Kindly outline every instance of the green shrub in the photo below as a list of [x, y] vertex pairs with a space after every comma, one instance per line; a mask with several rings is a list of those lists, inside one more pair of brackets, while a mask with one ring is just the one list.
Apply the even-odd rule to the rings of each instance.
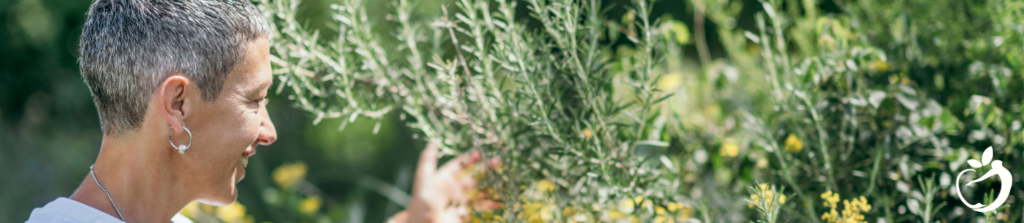
[[[305, 28], [296, 20], [298, 1], [284, 0], [264, 3], [276, 31], [272, 52], [279, 84], [278, 92], [288, 92], [299, 107], [323, 118], [381, 117], [390, 112], [399, 112], [422, 140], [441, 145], [449, 155], [474, 148], [503, 159], [502, 174], [488, 174], [484, 185], [498, 194], [505, 207], [492, 214], [509, 221], [518, 221], [545, 214], [541, 221], [583, 219], [608, 221], [634, 214], [642, 219], [654, 218], [655, 210], [650, 204], [645, 212], [631, 202], [658, 204], [662, 211], [669, 204], [680, 204], [671, 180], [673, 163], [666, 155], [666, 115], [659, 103], [673, 95], [657, 87], [665, 69], [660, 62], [667, 48], [677, 48], [680, 40], [685, 41], [686, 27], [677, 21], [652, 19], [650, 2], [636, 0], [629, 10], [632, 16], [618, 29], [608, 29], [599, 1], [573, 2], [464, 0], [456, 3], [451, 13], [445, 8], [441, 18], [427, 18], [412, 13], [412, 5], [407, 1], [394, 2], [395, 13], [389, 16], [396, 30], [377, 31], [373, 28], [388, 22], [367, 15], [364, 1], [348, 0], [332, 7], [339, 35], [322, 40], [319, 32]], [[627, 38], [636, 49], [614, 51], [611, 47], [618, 37]], [[516, 4], [528, 4], [532, 18], [516, 17]], [[537, 181], [552, 184], [550, 190], [537, 190]], [[541, 22], [543, 27], [527, 28], [528, 19]], [[619, 209], [623, 216], [611, 216], [604, 210]]]
[[[461, 0], [435, 17], [414, 13], [414, 4], [404, 0], [393, 2], [394, 14], [369, 15], [364, 0], [344, 0], [332, 7], [331, 36], [303, 25], [297, 19], [299, 0], [264, 0], [262, 5], [275, 30], [272, 52], [279, 93], [287, 94], [298, 107], [322, 118], [378, 118], [397, 112], [421, 140], [442, 145], [448, 155], [475, 149], [504, 160], [505, 166], [486, 175], [481, 192], [494, 193], [503, 208], [475, 213], [477, 221], [606, 221], [681, 222], [691, 218], [732, 222], [760, 219], [767, 222], [908, 221], [965, 221], [981, 218], [1017, 221], [1023, 213], [1003, 210], [986, 216], [963, 207], [950, 190], [951, 180], [970, 157], [978, 157], [986, 146], [996, 147], [996, 156], [1013, 170], [1022, 145], [1021, 115], [1024, 33], [1024, 3], [1013, 1], [894, 0], [825, 1], [803, 0], [748, 2], [736, 0], [688, 0], [696, 17], [694, 30], [700, 70], [687, 64], [682, 52], [689, 46], [690, 27], [671, 17], [651, 14], [653, 2], [634, 0], [622, 18], [609, 18], [601, 1]], [[981, 201], [989, 184], [963, 190], [967, 198]], [[706, 41], [704, 19], [716, 26], [717, 41]], [[720, 44], [725, 57], [711, 58], [709, 44]], [[528, 8], [530, 17], [519, 17], [516, 6]], [[1014, 196], [1008, 204], [1024, 201]], [[742, 19], [752, 11], [752, 21]]]

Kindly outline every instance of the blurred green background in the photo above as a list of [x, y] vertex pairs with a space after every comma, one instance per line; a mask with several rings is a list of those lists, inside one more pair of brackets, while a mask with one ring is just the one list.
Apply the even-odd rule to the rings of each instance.
[[[77, 56], [78, 42], [90, 0], [0, 0], [0, 171], [0, 211], [0, 222], [21, 222], [27, 219], [33, 208], [42, 206], [56, 198], [69, 196], [85, 178], [98, 153], [102, 136], [95, 107], [78, 71]], [[378, 134], [371, 133], [376, 121], [361, 119], [347, 126], [344, 131], [336, 131], [341, 120], [327, 120], [312, 126], [312, 116], [295, 108], [282, 96], [272, 94], [268, 109], [278, 131], [279, 139], [274, 145], [258, 148], [258, 154], [251, 159], [247, 177], [238, 185], [240, 202], [257, 221], [294, 221], [299, 218], [285, 207], [267, 205], [267, 190], [274, 187], [273, 170], [281, 165], [301, 161], [308, 165], [307, 179], [324, 198], [323, 209], [354, 221], [379, 222], [402, 209], [374, 190], [371, 182], [385, 182], [407, 191], [422, 143], [411, 138], [411, 131], [393, 114], [383, 122]], [[325, 28], [329, 6], [336, 0], [305, 0], [303, 7], [310, 26]], [[689, 24], [692, 20], [692, 11], [686, 11], [684, 1], [672, 2], [659, 2], [654, 14], [659, 15], [669, 12]], [[418, 11], [435, 16], [448, 0], [417, 1]], [[377, 1], [368, 7], [375, 14], [391, 13], [388, 1]], [[719, 54], [714, 33], [709, 33], [713, 56]], [[624, 9], [617, 7], [606, 15], [622, 17]], [[606, 1], [605, 5], [628, 4], [624, 1]], [[525, 6], [520, 5], [520, 12], [526, 16]], [[695, 49], [687, 49], [689, 55], [696, 55]]]

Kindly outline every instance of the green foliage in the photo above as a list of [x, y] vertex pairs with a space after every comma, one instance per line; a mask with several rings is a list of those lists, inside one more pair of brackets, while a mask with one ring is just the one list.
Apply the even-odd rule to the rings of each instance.
[[[872, 221], [967, 221], [985, 217], [962, 206], [952, 193], [950, 178], [964, 168], [965, 161], [990, 145], [997, 148], [996, 156], [1012, 170], [1024, 170], [1018, 163], [1023, 140], [1021, 121], [1024, 32], [1024, 4], [1012, 1], [896, 0], [823, 1], [813, 0], [772, 0], [756, 2], [733, 0], [688, 0], [696, 16], [693, 33], [683, 22], [651, 13], [652, 6], [662, 2], [632, 1], [622, 18], [611, 18], [600, 1], [509, 1], [461, 0], [434, 17], [416, 13], [409, 1], [394, 1], [392, 15], [367, 15], [363, 0], [346, 0], [331, 8], [337, 35], [327, 36], [299, 24], [296, 0], [262, 1], [275, 27], [273, 61], [281, 92], [319, 119], [368, 117], [379, 119], [389, 113], [399, 113], [421, 140], [442, 145], [449, 154], [474, 149], [505, 159], [506, 166], [487, 175], [485, 189], [495, 189], [505, 206], [490, 216], [508, 221], [577, 221], [612, 221], [619, 219], [678, 221], [694, 218], [732, 222], [759, 219], [767, 222]], [[744, 199], [774, 190], [752, 185], [759, 181], [786, 188], [791, 202], [769, 202], [752, 198], [748, 208]], [[683, 55], [693, 38], [702, 69], [692, 69]], [[962, 191], [969, 200], [981, 200], [989, 182]], [[665, 211], [680, 203], [700, 215], [666, 215]], [[709, 46], [720, 47], [725, 56], [712, 59]], [[1021, 213], [1000, 213], [1007, 222], [1022, 218]], [[525, 5], [530, 17], [518, 17], [517, 4]], [[1024, 197], [1012, 197], [1010, 204], [1024, 202]]]
[[[763, 169], [754, 168], [759, 180], [782, 183], [795, 192], [795, 198], [804, 202], [783, 208], [795, 220], [806, 222], [821, 220], [815, 194], [831, 191], [848, 196], [864, 195], [884, 208], [865, 213], [894, 223], [908, 218], [907, 214], [919, 215], [925, 222], [976, 218], [981, 215], [958, 205], [942, 205], [950, 196], [950, 176], [960, 171], [964, 160], [991, 145], [1003, 151], [998, 157], [1004, 161], [1020, 159], [1017, 149], [1021, 148], [1020, 109], [1021, 103], [1019, 54], [1023, 42], [1018, 18], [1022, 8], [1018, 2], [989, 1], [975, 2], [949, 1], [876, 1], [826, 2], [804, 0], [800, 1], [765, 1], [753, 6], [763, 11], [755, 15], [756, 29], [745, 32], [745, 41], [736, 37], [739, 31], [721, 30], [722, 43], [738, 66], [757, 71], [746, 75], [766, 77], [774, 103], [770, 112], [736, 110], [754, 147], [773, 157], [776, 164]], [[730, 24], [738, 3], [693, 1], [715, 23]], [[806, 140], [809, 149], [794, 153], [783, 152], [781, 138], [791, 134]], [[820, 9], [833, 3], [839, 8], [837, 12], [821, 13]], [[980, 200], [982, 190], [964, 189], [975, 200]], [[940, 176], [936, 186], [933, 177], [924, 182], [921, 176]], [[745, 47], [757, 44], [758, 50], [737, 51]], [[1002, 219], [1020, 219], [1019, 212]]]
[[[441, 145], [448, 154], [477, 148], [489, 155], [503, 157], [502, 175], [490, 174], [486, 182], [501, 196], [506, 208], [497, 214], [510, 221], [531, 217], [524, 208], [526, 187], [544, 179], [554, 184], [558, 195], [565, 198], [554, 201], [560, 207], [576, 207], [583, 218], [614, 220], [603, 211], [624, 200], [642, 196], [663, 206], [676, 200], [671, 180], [673, 163], [664, 154], [669, 143], [663, 141], [667, 117], [659, 105], [673, 94], [658, 89], [663, 68], [659, 62], [666, 50], [688, 40], [688, 32], [681, 22], [657, 21], [650, 15], [651, 5], [645, 1], [635, 1], [619, 30], [608, 30], [598, 1], [574, 2], [464, 0], [455, 4], [457, 11], [450, 13], [445, 7], [441, 18], [425, 18], [412, 12], [412, 4], [406, 1], [394, 1], [395, 13], [388, 16], [396, 25], [392, 35], [380, 35], [372, 28], [385, 22], [367, 15], [363, 0], [349, 0], [332, 7], [339, 36], [321, 40], [320, 32], [299, 26], [296, 16], [299, 1], [281, 0], [262, 4], [274, 24], [273, 64], [280, 82], [278, 92], [288, 92], [299, 107], [323, 118], [381, 117], [390, 112], [398, 112], [424, 141]], [[533, 20], [541, 22], [544, 27], [528, 28], [516, 13], [516, 4], [527, 4]], [[610, 37], [620, 33], [637, 48], [612, 54]], [[635, 211], [638, 216], [654, 217], [654, 208], [645, 212]], [[608, 205], [604, 208], [592, 208], [591, 204]], [[558, 219], [568, 219], [572, 216], [553, 216]]]

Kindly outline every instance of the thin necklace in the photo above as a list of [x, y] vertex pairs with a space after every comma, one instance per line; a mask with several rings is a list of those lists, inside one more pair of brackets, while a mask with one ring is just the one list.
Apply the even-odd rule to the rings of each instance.
[[124, 219], [109, 193], [105, 189], [99, 182], [93, 170], [93, 165], [91, 166], [90, 167], [90, 174], [94, 180], [95, 182], [106, 195], [115, 209], [121, 221], [125, 221]]

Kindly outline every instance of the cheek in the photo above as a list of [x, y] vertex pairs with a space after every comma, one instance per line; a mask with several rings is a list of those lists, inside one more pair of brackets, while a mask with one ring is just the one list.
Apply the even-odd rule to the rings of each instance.
[[209, 145], [213, 148], [208, 148], [212, 158], [217, 159], [220, 161], [236, 159], [248, 146], [254, 142], [258, 134], [259, 128], [259, 119], [250, 112], [246, 112], [235, 108], [233, 109], [223, 109], [218, 117], [213, 117], [206, 123], [210, 127], [211, 135]]
[[230, 138], [225, 138], [226, 150], [231, 151], [232, 155], [239, 155], [255, 142], [259, 134], [260, 122], [258, 116], [251, 112], [240, 112], [235, 114], [235, 122], [225, 131], [229, 132]]
[[244, 129], [240, 129], [240, 132], [245, 132], [247, 141], [247, 143], [251, 144], [255, 142], [258, 137], [260, 129], [261, 123], [261, 116], [257, 113], [248, 113], [246, 118], [245, 123]]

